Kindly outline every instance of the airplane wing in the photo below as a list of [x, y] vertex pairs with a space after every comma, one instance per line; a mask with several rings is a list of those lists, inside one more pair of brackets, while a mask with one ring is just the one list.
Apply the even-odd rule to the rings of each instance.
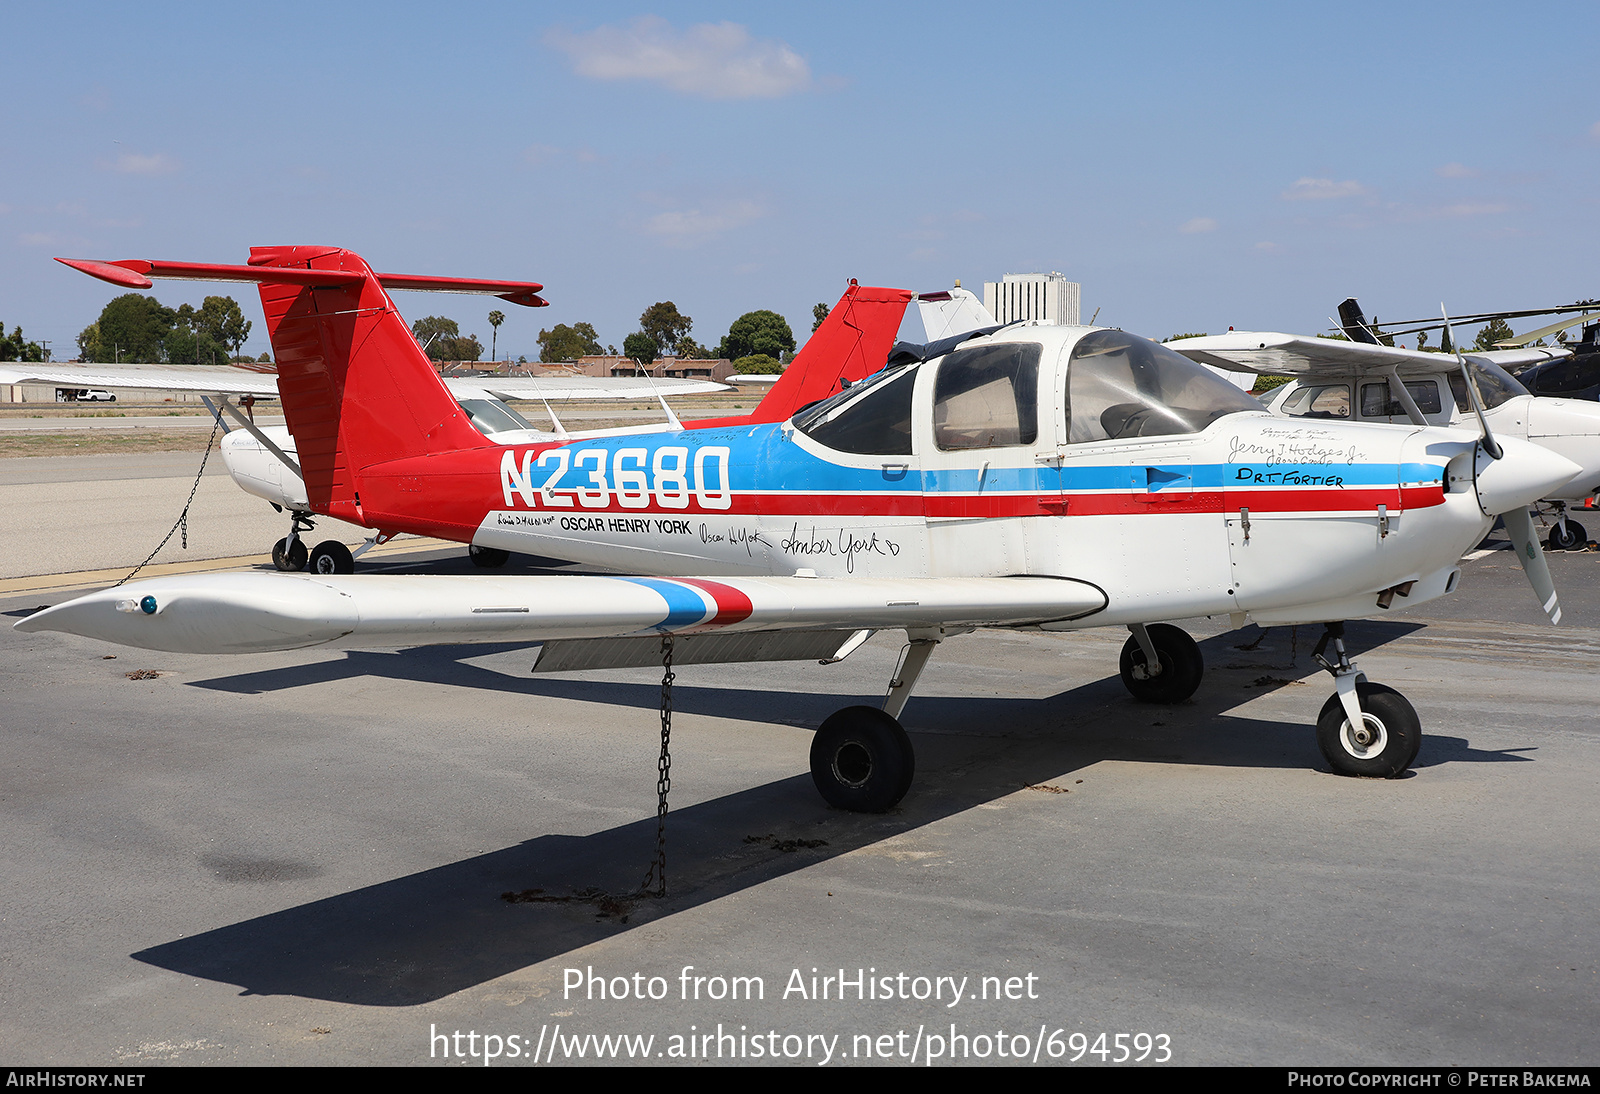
[[[1105, 592], [1093, 584], [1066, 578], [1020, 576], [947, 579], [834, 579], [803, 577], [666, 578], [595, 575], [460, 576], [444, 575], [329, 576], [248, 572], [168, 576], [110, 588], [34, 613], [14, 625], [20, 631], [60, 631], [141, 648], [172, 652], [245, 653], [317, 647], [367, 648], [488, 642], [567, 643], [561, 659], [588, 667], [641, 663], [625, 642], [659, 651], [662, 635], [726, 640], [728, 656], [699, 656], [699, 660], [744, 660], [763, 634], [827, 634], [820, 644], [839, 651], [856, 631], [888, 628], [1057, 625], [1100, 612], [1108, 603]], [[615, 656], [571, 643], [624, 640]]]
[[[1310, 337], [1271, 332], [1231, 332], [1224, 335], [1180, 339], [1164, 345], [1200, 363], [1230, 371], [1302, 376], [1388, 371], [1393, 366], [1401, 375], [1434, 373], [1455, 367], [1451, 355], [1335, 339]], [[1570, 351], [1558, 347], [1466, 353], [1469, 358], [1494, 362], [1506, 368], [1570, 355]]]
[[95, 364], [79, 366], [43, 363], [6, 362], [0, 365], [0, 384], [45, 384], [82, 389], [132, 388], [207, 394], [277, 396], [276, 374], [229, 366], [198, 366], [122, 365]]
[[[7, 362], [0, 365], [0, 384], [44, 384], [83, 389], [143, 389], [204, 394], [278, 396], [276, 374], [229, 366], [89, 365]], [[591, 400], [654, 400], [657, 394], [675, 396], [730, 390], [726, 385], [704, 380], [670, 378], [555, 376], [517, 376], [445, 377], [445, 383], [454, 393], [486, 391], [502, 399]]]
[[598, 377], [553, 375], [537, 376], [484, 376], [461, 378], [446, 377], [445, 382], [453, 391], [457, 386], [486, 391], [501, 399], [588, 400], [653, 400], [658, 395], [679, 396], [732, 390], [726, 385], [708, 380], [681, 378], [652, 378], [629, 376]]

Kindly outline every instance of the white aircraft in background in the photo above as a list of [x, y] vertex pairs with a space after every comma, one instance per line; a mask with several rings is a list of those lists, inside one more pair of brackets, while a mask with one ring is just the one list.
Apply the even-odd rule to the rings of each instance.
[[853, 285], [755, 412], [734, 418], [500, 447], [475, 430], [425, 358], [373, 272], [355, 253], [327, 248], [253, 248], [250, 266], [206, 269], [258, 282], [312, 512], [499, 549], [554, 555], [633, 575], [451, 575], [196, 574], [146, 580], [80, 597], [21, 619], [19, 631], [57, 630], [151, 649], [203, 653], [487, 642], [542, 643], [535, 670], [847, 657], [876, 629], [904, 630], [907, 641], [881, 707], [851, 706], [824, 720], [810, 750], [813, 782], [832, 805], [869, 812], [890, 809], [911, 786], [915, 757], [898, 715], [943, 637], [984, 626], [1065, 631], [1106, 625], [1128, 628], [1119, 675], [1136, 699], [1177, 703], [1194, 693], [1205, 671], [1199, 646], [1169, 619], [1225, 614], [1236, 624], [1326, 623], [1317, 655], [1336, 685], [1317, 720], [1317, 742], [1340, 774], [1395, 777], [1410, 767], [1421, 741], [1421, 720], [1399, 692], [1367, 681], [1346, 656], [1341, 621], [1454, 591], [1460, 558], [1504, 513], [1540, 597], [1556, 601], [1524, 507], [1570, 480], [1577, 466], [1543, 447], [1458, 429], [1276, 419], [1235, 387], [1166, 347], [1113, 329], [1021, 323], [969, 338], [957, 333], [883, 368], [912, 293]]
[[1524, 439], [1564, 456], [1582, 469], [1572, 480], [1541, 498], [1557, 511], [1548, 542], [1553, 550], [1584, 546], [1586, 530], [1566, 514], [1569, 506], [1600, 492], [1600, 402], [1534, 396], [1505, 369], [1571, 355], [1561, 346], [1467, 352], [1458, 355], [1383, 346], [1367, 327], [1354, 300], [1347, 300], [1340, 310], [1351, 341], [1269, 332], [1239, 332], [1173, 341], [1165, 344], [1191, 359], [1232, 373], [1292, 375], [1295, 379], [1264, 396], [1269, 410], [1281, 417], [1302, 422], [1343, 421], [1477, 427], [1479, 412], [1473, 408], [1474, 396], [1481, 404], [1481, 417], [1494, 436]]

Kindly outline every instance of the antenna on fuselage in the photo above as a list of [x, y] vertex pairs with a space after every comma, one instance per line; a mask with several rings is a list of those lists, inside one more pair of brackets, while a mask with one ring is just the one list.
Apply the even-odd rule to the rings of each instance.
[[544, 406], [554, 426], [555, 433], [558, 439], [565, 440], [569, 439], [569, 435], [562, 425], [545, 397], [541, 394], [539, 397], [541, 402]]

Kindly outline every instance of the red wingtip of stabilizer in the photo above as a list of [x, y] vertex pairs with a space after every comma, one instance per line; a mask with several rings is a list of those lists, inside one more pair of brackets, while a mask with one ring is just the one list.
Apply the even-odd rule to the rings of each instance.
[[88, 260], [75, 260], [57, 257], [56, 261], [94, 277], [117, 285], [141, 289], [152, 288], [152, 281], [139, 272], [117, 264]]

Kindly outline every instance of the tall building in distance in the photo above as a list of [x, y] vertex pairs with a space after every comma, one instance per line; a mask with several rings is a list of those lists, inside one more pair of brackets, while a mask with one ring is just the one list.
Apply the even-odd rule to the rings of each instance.
[[1040, 320], [1049, 324], [1078, 325], [1081, 321], [1080, 303], [1081, 287], [1079, 283], [1067, 281], [1060, 272], [1005, 275], [1000, 282], [985, 282], [983, 297], [984, 306], [999, 323], [1009, 323], [1021, 320]]

